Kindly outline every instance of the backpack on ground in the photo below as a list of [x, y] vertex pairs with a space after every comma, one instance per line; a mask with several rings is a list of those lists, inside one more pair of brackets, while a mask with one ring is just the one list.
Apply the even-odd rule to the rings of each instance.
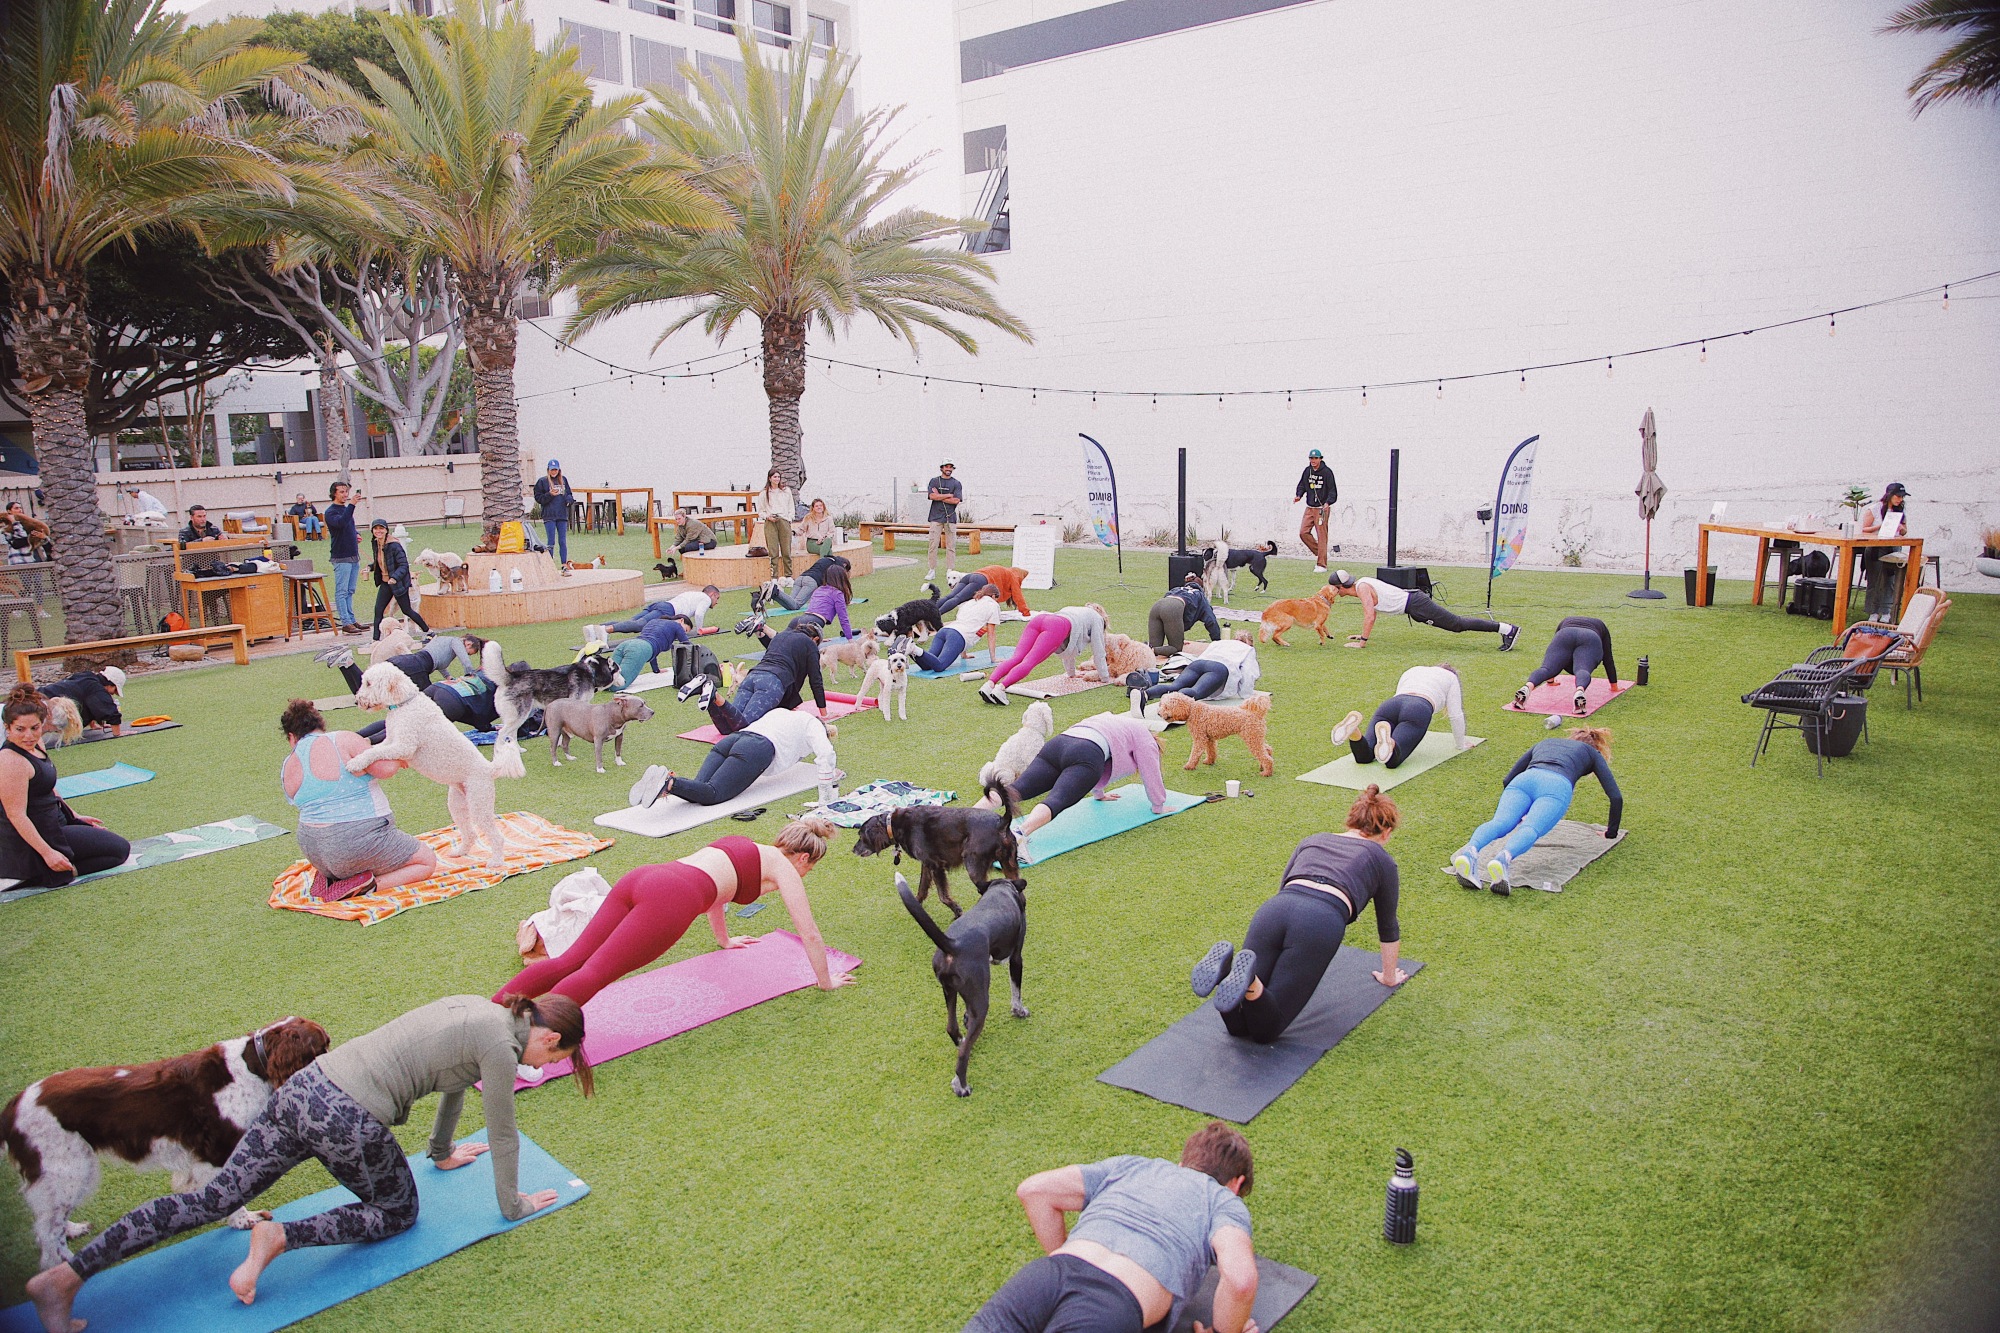
[[673, 684], [677, 687], [684, 685], [698, 675], [707, 675], [720, 686], [722, 679], [721, 663], [713, 651], [704, 644], [683, 641], [673, 644]]

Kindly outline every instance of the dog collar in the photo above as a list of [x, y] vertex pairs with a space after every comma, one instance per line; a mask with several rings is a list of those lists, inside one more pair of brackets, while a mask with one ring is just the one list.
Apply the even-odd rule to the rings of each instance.
[[264, 1071], [268, 1072], [269, 1064], [265, 1049], [263, 1035], [260, 1031], [251, 1035], [251, 1046], [256, 1055], [258, 1063]]

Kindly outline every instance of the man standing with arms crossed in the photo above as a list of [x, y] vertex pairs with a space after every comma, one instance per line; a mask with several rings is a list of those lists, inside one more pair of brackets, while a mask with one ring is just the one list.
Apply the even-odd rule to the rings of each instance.
[[354, 520], [355, 502], [358, 498], [349, 484], [337, 481], [329, 489], [330, 502], [323, 515], [329, 540], [329, 556], [334, 570], [335, 611], [342, 633], [359, 633], [361, 629], [354, 617], [352, 600], [358, 579], [359, 563], [358, 536]]
[[1322, 451], [1316, 448], [1310, 451], [1308, 464], [1303, 471], [1295, 489], [1295, 503], [1303, 500], [1305, 507], [1299, 534], [1301, 540], [1315, 558], [1315, 572], [1326, 573], [1329, 550], [1327, 544], [1331, 505], [1337, 502], [1337, 484], [1331, 470], [1325, 465]]
[[925, 582], [935, 580], [939, 551], [942, 546], [947, 581], [951, 579], [956, 550], [956, 522], [958, 507], [962, 500], [962, 484], [954, 478], [955, 464], [946, 460], [939, 465], [940, 476], [932, 478], [928, 486], [929, 510], [929, 569]]

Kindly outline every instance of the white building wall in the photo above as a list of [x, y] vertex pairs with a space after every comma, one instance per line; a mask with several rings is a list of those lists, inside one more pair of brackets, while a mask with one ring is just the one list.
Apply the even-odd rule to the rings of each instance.
[[[1267, 389], [1427, 378], [1624, 351], [1884, 297], [2000, 267], [2000, 113], [1942, 106], [1913, 121], [1902, 90], [1933, 48], [1876, 33], [1882, 7], [1848, 0], [1811, 7], [1555, 0], [1498, 6], [1455, 0], [1419, 11], [1380, 0], [1312, 4], [1023, 68], [966, 87], [966, 126], [1008, 124], [1015, 250], [995, 257], [1003, 300], [1038, 331], [1032, 349], [992, 336], [975, 362], [930, 339], [924, 366], [941, 375], [1079, 389]], [[1627, 361], [1463, 384], [1294, 400], [1117, 401], [931, 386], [815, 367], [804, 408], [810, 492], [868, 512], [954, 454], [977, 518], [1078, 507], [1078, 430], [1103, 440], [1118, 466], [1129, 534], [1171, 522], [1174, 447], [1187, 446], [1199, 525], [1245, 541], [1293, 529], [1292, 486], [1307, 447], [1325, 448], [1343, 483], [1334, 532], [1351, 556], [1380, 549], [1388, 449], [1402, 449], [1404, 559], [1478, 560], [1479, 524], [1506, 450], [1530, 433], [1543, 436], [1529, 557], [1554, 564], [1558, 515], [1588, 535], [1588, 565], [1636, 568], [1643, 538], [1633, 499], [1638, 419], [1655, 408], [1669, 502], [1654, 533], [1656, 570], [1691, 558], [1694, 522], [1719, 498], [1745, 521], [1829, 508], [1847, 484], [1907, 483], [1917, 529], [1941, 540], [1949, 578], [1964, 576], [1980, 522], [2000, 522], [2000, 282], [1934, 298], [1781, 331]], [[763, 404], [754, 369], [664, 386], [617, 386], [575, 354], [539, 355], [524, 331], [521, 394], [586, 386], [523, 402], [524, 439], [544, 457], [557, 449], [578, 478], [689, 486], [755, 477], [766, 461]], [[713, 351], [713, 341], [685, 333], [647, 359], [662, 318], [632, 317], [583, 346], [621, 364], [656, 365]], [[813, 350], [884, 366], [912, 365], [876, 332]], [[1718, 545], [1724, 570], [1747, 570], [1748, 542]]]

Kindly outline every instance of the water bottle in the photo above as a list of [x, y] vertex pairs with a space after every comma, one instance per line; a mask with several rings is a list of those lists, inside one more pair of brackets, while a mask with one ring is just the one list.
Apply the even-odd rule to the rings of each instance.
[[1646, 686], [1649, 681], [1649, 657], [1643, 656], [1638, 659], [1635, 683], [1640, 686]]
[[503, 591], [503, 578], [497, 566], [489, 571], [488, 590], [495, 593]]
[[517, 567], [511, 567], [509, 573], [509, 587], [512, 592], [522, 592], [525, 581], [522, 571]]
[[832, 804], [839, 796], [837, 782], [830, 780], [823, 780], [818, 783], [818, 802], [822, 807]]
[[1388, 1183], [1383, 1232], [1385, 1239], [1393, 1243], [1407, 1244], [1414, 1242], [1417, 1222], [1419, 1189], [1413, 1175], [1413, 1158], [1406, 1149], [1398, 1148], [1395, 1152], [1395, 1169]]

